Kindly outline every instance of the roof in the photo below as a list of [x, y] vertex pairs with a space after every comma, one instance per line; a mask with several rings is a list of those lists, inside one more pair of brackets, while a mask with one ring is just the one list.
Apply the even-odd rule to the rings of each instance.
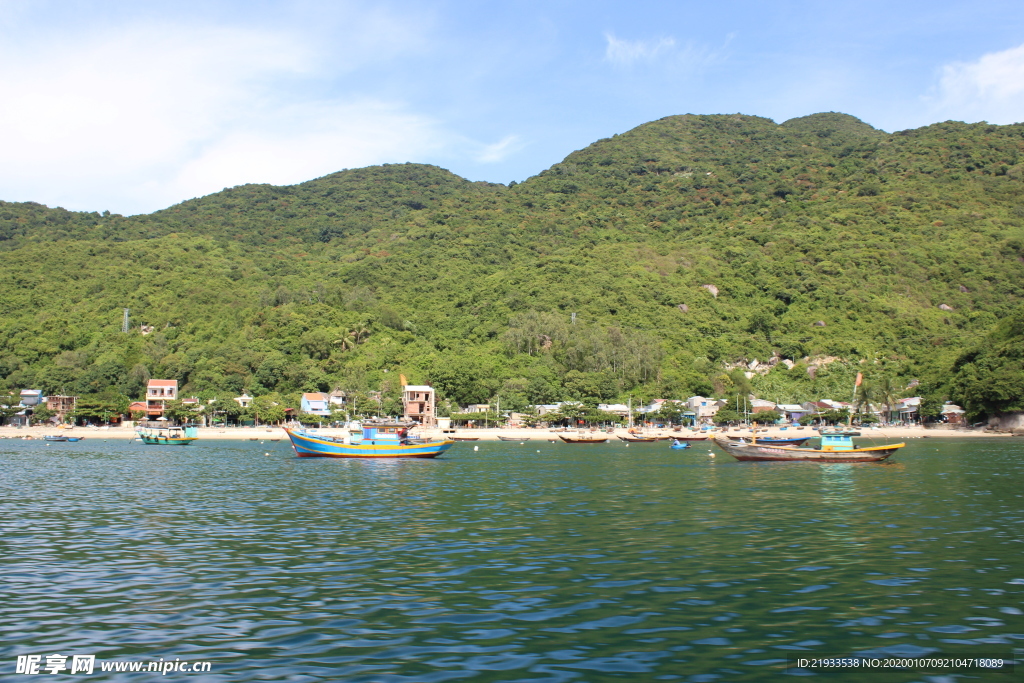
[[168, 386], [176, 387], [179, 381], [175, 380], [150, 379], [148, 382], [148, 386], [163, 387], [170, 387]]
[[778, 404], [777, 407], [781, 410], [789, 412], [800, 412], [806, 410], [802, 405], [796, 404]]
[[407, 385], [403, 387], [403, 391], [421, 391], [426, 392], [433, 391], [433, 387], [426, 385]]
[[322, 401], [327, 400], [327, 395], [323, 393], [319, 392], [310, 392], [308, 393], [303, 393], [302, 398], [313, 401]]

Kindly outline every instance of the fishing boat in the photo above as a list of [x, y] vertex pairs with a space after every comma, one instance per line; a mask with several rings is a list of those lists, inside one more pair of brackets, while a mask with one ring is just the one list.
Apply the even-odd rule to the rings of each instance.
[[364, 424], [360, 433], [338, 437], [314, 434], [298, 429], [286, 428], [285, 432], [289, 438], [298, 457], [359, 458], [434, 458], [448, 450], [456, 442], [452, 439], [432, 440], [410, 438], [404, 435], [405, 429], [395, 431], [388, 429], [394, 425], [370, 425]]
[[44, 435], [44, 440], [50, 442], [64, 442], [68, 441], [68, 437], [61, 435]]
[[452, 436], [450, 440], [457, 441], [477, 441], [481, 437], [472, 437], [456, 436]]
[[197, 428], [193, 426], [183, 427], [141, 427], [136, 430], [138, 437], [145, 445], [188, 445], [198, 439]]
[[498, 435], [497, 438], [502, 441], [508, 441], [523, 442], [531, 440], [532, 437], [514, 437]]
[[695, 442], [708, 440], [709, 436], [705, 434], [695, 435], [691, 435], [682, 434], [671, 437], [680, 441], [689, 442]]
[[670, 448], [674, 450], [678, 450], [687, 449], [691, 447], [691, 443], [679, 440], [674, 440], [670, 447]]
[[823, 435], [820, 447], [816, 449], [788, 445], [766, 444], [756, 438], [750, 443], [726, 438], [716, 438], [715, 443], [739, 461], [809, 461], [827, 463], [850, 463], [882, 461], [889, 457], [897, 450], [905, 446], [905, 443], [866, 447], [858, 447], [853, 444], [852, 437], [845, 435]]
[[591, 436], [580, 432], [579, 434], [570, 436], [561, 434], [556, 435], [565, 443], [578, 444], [605, 443], [610, 439], [606, 436], [595, 435]]
[[619, 439], [625, 442], [631, 443], [636, 442], [654, 442], [658, 440], [657, 437], [651, 436], [644, 436], [629, 434], [625, 435], [617, 435]]

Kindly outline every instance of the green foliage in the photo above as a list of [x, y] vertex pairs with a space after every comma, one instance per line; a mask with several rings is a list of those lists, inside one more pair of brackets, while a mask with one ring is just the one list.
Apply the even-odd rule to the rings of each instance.
[[[435, 167], [408, 163], [344, 171], [293, 186], [246, 185], [189, 201], [143, 217], [76, 213], [29, 203], [0, 202], [0, 391], [30, 387], [81, 396], [110, 392], [140, 398], [149, 377], [178, 379], [183, 396], [292, 395], [341, 387], [365, 394], [355, 413], [396, 412], [397, 373], [437, 386], [441, 404], [484, 403], [501, 394], [513, 405], [556, 401], [755, 394], [775, 400], [848, 399], [857, 368], [900, 389], [920, 377], [922, 395], [948, 395], [969, 404], [972, 415], [1019, 407], [1021, 366], [1009, 337], [986, 349], [983, 338], [1024, 299], [1024, 127], [948, 122], [889, 135], [842, 113], [823, 113], [783, 122], [742, 115], [667, 117], [589, 146], [524, 182], [510, 187], [470, 182]], [[751, 378], [723, 371], [727, 364], [772, 357], [793, 359], [798, 365]], [[120, 333], [122, 308], [131, 309], [132, 331]], [[385, 392], [369, 410], [369, 392]], [[956, 362], [953, 382], [943, 374]]]

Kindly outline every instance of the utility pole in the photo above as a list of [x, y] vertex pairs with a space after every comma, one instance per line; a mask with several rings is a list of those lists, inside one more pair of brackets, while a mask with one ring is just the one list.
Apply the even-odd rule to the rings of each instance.
[[124, 307], [123, 311], [123, 315], [122, 332], [127, 334], [129, 330], [129, 309]]

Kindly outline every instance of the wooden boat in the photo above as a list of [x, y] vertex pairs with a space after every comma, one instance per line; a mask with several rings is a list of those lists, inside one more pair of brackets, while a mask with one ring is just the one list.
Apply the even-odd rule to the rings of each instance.
[[498, 439], [502, 441], [506, 441], [523, 442], [531, 440], [532, 437], [513, 437], [498, 435]]
[[302, 430], [286, 428], [285, 432], [289, 438], [298, 457], [361, 458], [434, 458], [448, 450], [456, 442], [452, 439], [433, 441], [403, 437], [400, 433], [382, 431], [380, 426], [368, 426], [364, 425], [360, 434], [347, 437], [335, 437], [311, 434]]
[[764, 444], [758, 439], [749, 443], [725, 438], [716, 438], [715, 443], [739, 461], [809, 461], [827, 463], [842, 463], [875, 462], [885, 460], [900, 448], [904, 447], [905, 443], [866, 447], [856, 447], [849, 435], [823, 435], [821, 447], [816, 449], [786, 445]]
[[807, 441], [815, 437], [805, 436], [799, 437], [760, 437], [757, 439], [757, 443], [767, 445], [791, 445], [798, 446], [802, 445]]
[[620, 435], [616, 437], [625, 442], [654, 442], [658, 440], [656, 437], [650, 436], [641, 436], [629, 434], [625, 436]]
[[184, 427], [141, 427], [136, 430], [139, 437], [144, 444], [151, 445], [189, 445], [198, 438], [197, 429], [193, 426], [188, 426]]
[[600, 435], [589, 436], [581, 433], [581, 434], [571, 436], [560, 434], [557, 435], [564, 443], [579, 444], [606, 443], [609, 439], [607, 436], [598, 436]]
[[450, 440], [457, 441], [477, 441], [481, 437], [463, 437], [453, 436]]
[[670, 437], [679, 441], [690, 442], [704, 441], [709, 438], [707, 434], [695, 435], [688, 435], [683, 434]]
[[68, 441], [68, 437], [61, 435], [44, 435], [44, 440], [51, 442], [64, 442]]

